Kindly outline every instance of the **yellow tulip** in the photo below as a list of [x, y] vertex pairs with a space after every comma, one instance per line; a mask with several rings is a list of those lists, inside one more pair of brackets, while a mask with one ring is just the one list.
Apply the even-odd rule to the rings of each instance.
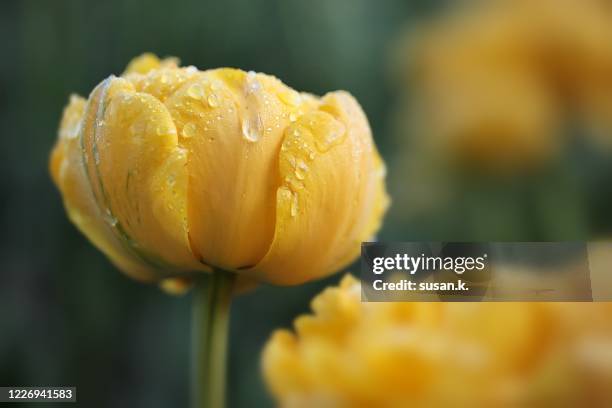
[[496, 174], [510, 174], [533, 170], [559, 158], [568, 141], [562, 130], [574, 121], [585, 127], [586, 135], [610, 146], [612, 99], [612, 10], [606, 2], [595, 0], [500, 0], [491, 2], [468, 2], [449, 8], [437, 17], [410, 31], [398, 46], [398, 73], [408, 92], [406, 106], [399, 111], [402, 133], [419, 135], [412, 150], [424, 150], [419, 155], [440, 156], [443, 161]]
[[609, 318], [611, 304], [543, 303], [361, 303], [359, 282], [347, 275], [337, 287], [328, 288], [312, 301], [313, 314], [300, 317], [295, 321], [295, 333], [284, 329], [275, 332], [264, 348], [263, 369], [267, 385], [281, 407], [457, 407], [578, 406], [609, 406], [612, 402], [612, 323]]
[[[360, 242], [372, 236], [379, 227], [388, 202], [384, 184], [385, 167], [373, 143], [368, 121], [359, 104], [349, 93], [338, 91], [319, 97], [294, 91], [273, 76], [227, 68], [200, 71], [193, 67], [179, 67], [175, 59], [160, 60], [148, 53], [133, 60], [121, 77], [111, 76], [99, 84], [86, 99], [73, 95], [64, 113], [50, 165], [52, 176], [63, 197], [67, 213], [74, 224], [125, 273], [138, 280], [157, 281], [170, 277], [189, 277], [190, 272], [206, 272], [212, 267], [238, 272], [244, 280], [269, 282], [275, 284], [296, 284], [330, 274], [356, 258]], [[172, 290], [181, 290], [181, 281], [165, 285]]]

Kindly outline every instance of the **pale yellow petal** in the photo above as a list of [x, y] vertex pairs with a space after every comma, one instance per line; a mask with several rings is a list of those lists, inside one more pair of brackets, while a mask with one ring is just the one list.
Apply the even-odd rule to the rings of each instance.
[[278, 184], [277, 157], [283, 133], [290, 120], [285, 100], [290, 90], [273, 77], [229, 69], [222, 69], [206, 72], [187, 82], [165, 102], [172, 116], [184, 147], [188, 150], [189, 192], [188, 218], [192, 247], [204, 263], [230, 269], [238, 269], [253, 266], [264, 256], [271, 241], [275, 222], [275, 194]]
[[369, 127], [359, 107], [347, 93], [330, 93], [322, 99], [318, 109], [302, 116], [285, 130], [285, 135], [279, 159], [281, 185], [277, 191], [276, 223], [274, 239], [270, 248], [264, 259], [249, 272], [269, 282], [280, 284], [295, 284], [330, 274], [341, 260], [346, 261], [346, 253], [359, 249], [358, 235], [370, 214], [363, 213], [373, 198], [367, 195], [374, 192], [370, 177], [374, 168], [373, 149]]
[[[92, 243], [108, 256], [117, 267], [136, 279], [149, 281], [157, 278], [157, 272], [127, 251], [123, 244], [105, 221], [92, 190], [85, 168], [85, 163], [81, 143], [84, 132], [82, 122], [85, 116], [95, 117], [95, 112], [92, 113], [91, 103], [83, 104], [81, 100], [73, 99], [66, 112], [60, 131], [60, 138], [54, 152], [52, 163], [54, 177], [61, 192], [66, 210], [70, 219], [85, 235]], [[99, 93], [102, 87], [97, 87], [91, 95]]]
[[105, 93], [92, 101], [97, 113], [94, 123], [86, 122], [85, 151], [89, 158], [87, 164], [88, 174], [99, 205], [112, 229], [122, 238], [130, 249], [167, 272], [204, 269], [191, 253], [188, 242], [186, 213], [187, 189], [186, 151], [179, 146], [177, 133], [171, 118], [164, 105], [151, 95], [136, 92], [130, 82], [116, 78], [110, 79]]

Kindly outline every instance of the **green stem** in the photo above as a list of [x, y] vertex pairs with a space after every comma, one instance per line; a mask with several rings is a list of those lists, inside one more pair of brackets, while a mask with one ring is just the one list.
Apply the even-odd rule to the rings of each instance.
[[217, 269], [210, 274], [196, 281], [193, 297], [192, 340], [193, 368], [191, 389], [192, 393], [192, 408], [223, 408], [225, 404], [225, 389], [227, 342], [229, 326], [229, 317], [233, 286], [235, 274]]

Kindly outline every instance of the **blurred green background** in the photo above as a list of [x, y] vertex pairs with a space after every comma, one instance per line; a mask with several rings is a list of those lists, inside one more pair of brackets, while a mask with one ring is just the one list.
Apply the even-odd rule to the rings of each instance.
[[[200, 1], [51, 1], [7, 0], [0, 2], [0, 126], [2, 130], [0, 172], [0, 212], [3, 230], [0, 239], [1, 278], [0, 289], [0, 385], [77, 385], [80, 405], [90, 407], [186, 407], [188, 395], [190, 296], [172, 297], [122, 276], [69, 222], [47, 171], [48, 155], [54, 142], [61, 112], [71, 92], [85, 95], [107, 75], [120, 73], [132, 57], [146, 51], [179, 57], [183, 64], [206, 68], [229, 66], [273, 74], [294, 88], [320, 94], [337, 89], [350, 90], [364, 106], [383, 154], [391, 150], [386, 124], [394, 95], [386, 78], [387, 45], [407, 19], [426, 8], [428, 2], [349, 0], [279, 1], [251, 0]], [[229, 406], [272, 406], [259, 373], [260, 350], [274, 328], [287, 327], [298, 314], [307, 311], [310, 298], [330, 282], [336, 282], [341, 274], [324, 281], [293, 288], [263, 287], [234, 301], [229, 366]]]
[[[2, 130], [0, 172], [0, 213], [3, 230], [0, 236], [1, 281], [0, 286], [0, 386], [68, 385], [77, 387], [80, 405], [90, 407], [187, 407], [189, 366], [190, 296], [173, 297], [124, 277], [69, 223], [46, 168], [62, 110], [72, 92], [84, 95], [110, 73], [120, 74], [131, 58], [146, 51], [180, 58], [183, 64], [203, 69], [228, 66], [273, 74], [293, 88], [318, 94], [337, 89], [349, 90], [360, 101], [370, 121], [377, 144], [389, 168], [388, 189], [394, 201], [378, 240], [556, 240], [607, 237], [611, 228], [612, 166], [609, 156], [575, 143], [563, 160], [534, 175], [501, 180], [491, 177], [445, 177], [436, 190], [437, 180], [428, 170], [409, 167], [410, 140], [420, 135], [401, 132], [406, 87], [400, 86], [390, 50], [401, 33], [439, 8], [443, 1], [371, 0], [291, 0], [159, 1], [5, 0], [0, 3], [0, 126]], [[325, 280], [291, 288], [262, 287], [235, 300], [232, 313], [229, 361], [229, 406], [273, 406], [260, 375], [260, 350], [274, 328], [288, 327], [296, 316], [307, 311], [313, 295], [340, 278], [341, 273]], [[424, 191], [413, 188], [424, 184], [432, 189]]]

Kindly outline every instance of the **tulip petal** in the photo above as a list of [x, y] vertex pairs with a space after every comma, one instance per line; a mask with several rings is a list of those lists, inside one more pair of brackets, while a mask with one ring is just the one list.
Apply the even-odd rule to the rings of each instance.
[[371, 222], [369, 210], [376, 201], [380, 188], [372, 181], [375, 168], [375, 154], [367, 121], [356, 101], [347, 92], [330, 93], [322, 99], [318, 110], [307, 113], [286, 129], [279, 160], [281, 184], [277, 191], [277, 204], [275, 234], [271, 247], [262, 261], [249, 271], [263, 280], [278, 284], [294, 284], [317, 278], [330, 273], [342, 263], [349, 261], [359, 248], [361, 236]]
[[265, 254], [271, 242], [274, 230], [276, 201], [275, 194], [278, 184], [277, 156], [285, 128], [291, 121], [284, 100], [290, 100], [290, 90], [274, 77], [230, 69], [220, 69], [205, 72], [184, 84], [176, 93], [168, 98], [165, 103], [173, 118], [183, 146], [188, 150], [189, 193], [188, 220], [192, 249], [204, 263], [227, 269], [239, 269], [255, 265]]
[[135, 92], [132, 84], [122, 79], [110, 79], [107, 92], [92, 100], [97, 107], [95, 123], [87, 122], [84, 144], [85, 151], [91, 159], [87, 163], [88, 173], [96, 198], [107, 222], [124, 240], [128, 248], [153, 265], [163, 269], [166, 274], [176, 271], [203, 270], [207, 269], [196, 260], [190, 250], [188, 242], [186, 212], [187, 181], [186, 165], [187, 152], [179, 146], [175, 127], [167, 110], [161, 102], [151, 95]]
[[[91, 104], [79, 97], [72, 97], [65, 111], [60, 127], [58, 140], [52, 154], [51, 165], [51, 170], [54, 180], [62, 194], [67, 213], [70, 219], [96, 247], [100, 248], [110, 259], [119, 268], [135, 279], [149, 281], [156, 280], [157, 274], [149, 266], [126, 251], [122, 243], [103, 218], [90, 185], [85, 168], [80, 140], [83, 132], [83, 122], [85, 116], [91, 115]], [[101, 91], [99, 86], [93, 93]]]

